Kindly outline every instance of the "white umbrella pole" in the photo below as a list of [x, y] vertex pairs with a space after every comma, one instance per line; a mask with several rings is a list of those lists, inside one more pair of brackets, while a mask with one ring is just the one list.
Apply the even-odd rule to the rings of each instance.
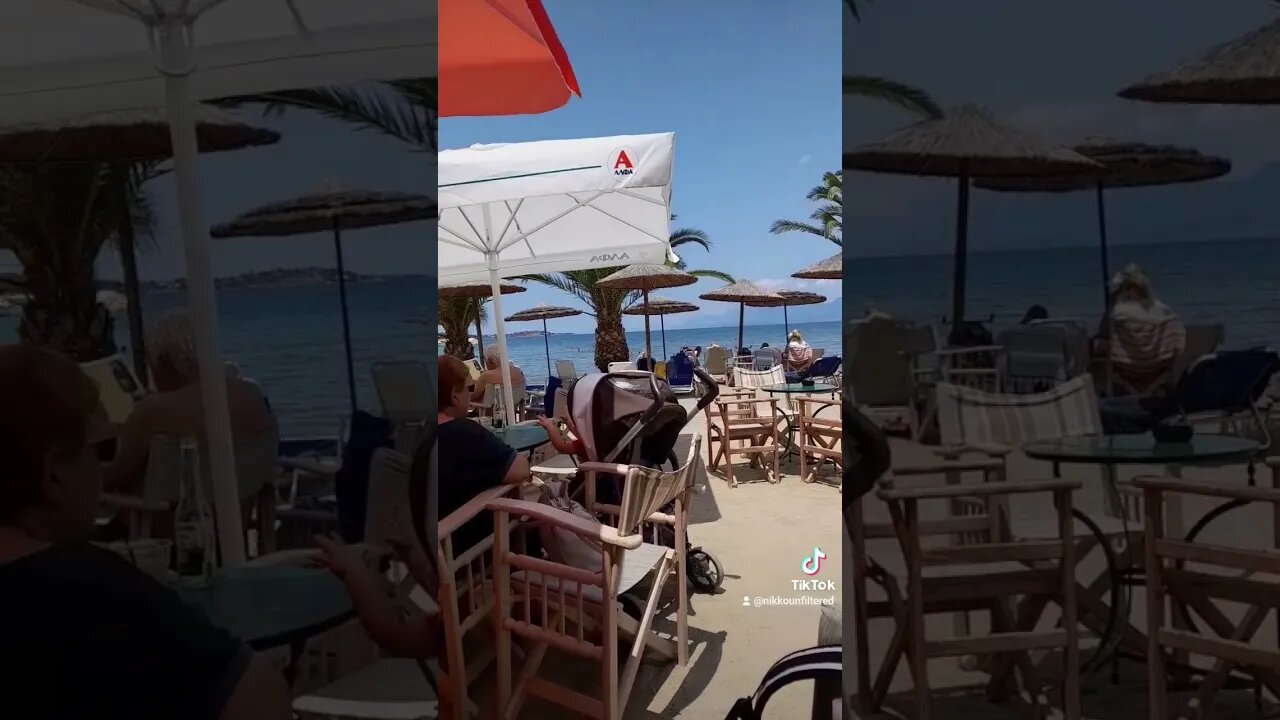
[[166, 101], [173, 153], [174, 169], [187, 275], [188, 299], [196, 322], [198, 359], [212, 475], [213, 501], [217, 522], [222, 561], [225, 566], [239, 566], [246, 559], [226, 386], [226, 371], [219, 355], [216, 330], [217, 316], [215, 293], [201, 209], [197, 140], [194, 117], [194, 102], [190, 94], [189, 74], [194, 65], [194, 49], [190, 29], [179, 20], [169, 19], [159, 31], [162, 72], [165, 77]]
[[[510, 366], [503, 314], [501, 307], [501, 297], [500, 278], [498, 272], [499, 262], [496, 251], [490, 251], [486, 256], [490, 277], [490, 283], [494, 306], [496, 339], [498, 344], [501, 363], [501, 378], [507, 424], [513, 424], [515, 420], [514, 396], [511, 385]], [[483, 208], [484, 226], [487, 244], [492, 247], [491, 212], [487, 204]]]

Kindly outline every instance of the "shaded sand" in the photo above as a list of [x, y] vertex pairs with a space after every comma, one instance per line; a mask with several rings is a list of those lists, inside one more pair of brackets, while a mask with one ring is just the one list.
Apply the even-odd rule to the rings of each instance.
[[[766, 483], [761, 472], [746, 470], [746, 459], [738, 458], [735, 473], [741, 485], [731, 491], [720, 474], [699, 473], [706, 491], [694, 497], [689, 534], [693, 545], [706, 547], [719, 559], [726, 575], [720, 595], [692, 595], [688, 625], [692, 648], [685, 668], [672, 663], [646, 663], [641, 670], [625, 717], [636, 720], [683, 718], [694, 720], [721, 720], [738, 698], [752, 694], [770, 666], [785, 654], [817, 644], [820, 609], [816, 606], [768, 607], [743, 606], [744, 597], [804, 595], [792, 589], [792, 579], [802, 579], [801, 562], [818, 546], [828, 556], [818, 577], [837, 582], [841, 570], [839, 483], [829, 464], [824, 472], [825, 482], [807, 484], [799, 481], [796, 462], [784, 462], [781, 484]], [[562, 654], [550, 653], [541, 674], [590, 694], [598, 693], [598, 668]], [[769, 702], [767, 720], [809, 718], [814, 684], [803, 681], [783, 690]], [[520, 719], [560, 719], [572, 716], [564, 709], [530, 701]], [[706, 459], [705, 424], [701, 418], [691, 421], [679, 450], [687, 449], [688, 435], [696, 430], [704, 436], [702, 456]], [[674, 612], [661, 612], [658, 630], [674, 633]], [[483, 681], [471, 691], [476, 698], [491, 692]], [[808, 594], [840, 600], [838, 591]]]
[[[1033, 717], [1025, 702], [1015, 701], [1002, 706], [987, 702], [983, 693], [986, 674], [962, 671], [958, 659], [940, 659], [929, 662], [930, 687], [934, 689], [933, 717], [951, 720], [992, 720]], [[1110, 664], [1084, 683], [1083, 709], [1085, 718], [1100, 720], [1135, 720], [1146, 717], [1146, 665], [1138, 661], [1121, 660], [1119, 682], [1113, 684]], [[1233, 511], [1211, 524], [1198, 539], [1203, 542], [1259, 549], [1272, 546], [1272, 524], [1268, 511], [1260, 506]], [[1280, 717], [1273, 698], [1266, 698], [1258, 710], [1253, 693], [1245, 689], [1222, 692], [1207, 717], [1229, 719]], [[1083, 488], [1076, 496], [1075, 506], [1091, 515], [1101, 514], [1105, 505], [1102, 480], [1098, 469], [1085, 466], [1063, 466], [1062, 477], [1081, 480]], [[852, 565], [845, 567], [845, 689], [852, 695], [856, 683], [852, 620]], [[853, 717], [912, 717], [911, 679], [905, 665], [898, 668], [885, 714]], [[1243, 485], [1248, 475], [1244, 465], [1215, 468], [1186, 468], [1184, 477]], [[873, 620], [869, 634], [872, 679], [887, 647], [892, 629], [891, 620]], [[1051, 466], [1014, 455], [1010, 460], [1010, 478], [1020, 480], [1046, 479], [1052, 476]], [[933, 457], [927, 448], [896, 440], [893, 447], [895, 464], [926, 462]], [[955, 637], [953, 615], [930, 617], [927, 632], [931, 640]], [[1192, 498], [1184, 504], [1184, 520], [1186, 529], [1219, 502]], [[1145, 631], [1144, 593], [1139, 587], [1132, 594], [1130, 622], [1135, 627]], [[1253, 640], [1256, 645], [1276, 650], [1277, 630], [1274, 618], [1268, 620]], [[1080, 577], [1091, 579], [1105, 567], [1097, 550], [1082, 565]], [[888, 521], [883, 504], [871, 497], [867, 502], [867, 519], [877, 522]], [[1160, 467], [1121, 468], [1121, 478], [1164, 473]], [[1171, 693], [1170, 712], [1180, 711], [1191, 693]], [[1225, 604], [1224, 609], [1233, 622], [1240, 618], [1244, 608]], [[1258, 485], [1270, 485], [1271, 477], [1266, 467], [1257, 469]], [[892, 551], [895, 545], [871, 542], [871, 553]], [[973, 615], [974, 632], [983, 632], [985, 617]], [[924, 485], [942, 484], [942, 477], [910, 480]], [[1047, 623], [1056, 622], [1058, 615], [1051, 609]], [[1051, 694], [1056, 717], [1059, 698]], [[877, 591], [870, 596], [876, 601], [882, 597]], [[845, 554], [852, 552], [845, 538]], [[1194, 664], [1204, 666], [1203, 658]]]

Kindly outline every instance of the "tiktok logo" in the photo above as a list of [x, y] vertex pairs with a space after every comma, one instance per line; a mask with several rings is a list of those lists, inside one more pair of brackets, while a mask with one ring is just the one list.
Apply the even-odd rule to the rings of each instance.
[[810, 576], [816, 575], [820, 572], [822, 562], [827, 556], [821, 549], [815, 546], [811, 555], [806, 557], [802, 562], [801, 568], [803, 573]]

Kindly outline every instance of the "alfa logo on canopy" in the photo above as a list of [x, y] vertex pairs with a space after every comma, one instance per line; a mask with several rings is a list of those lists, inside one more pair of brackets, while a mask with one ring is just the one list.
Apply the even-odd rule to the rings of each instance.
[[621, 147], [612, 151], [609, 161], [606, 167], [616, 178], [626, 178], [634, 175], [636, 171], [636, 167], [634, 159], [636, 155], [633, 149], [626, 147]]

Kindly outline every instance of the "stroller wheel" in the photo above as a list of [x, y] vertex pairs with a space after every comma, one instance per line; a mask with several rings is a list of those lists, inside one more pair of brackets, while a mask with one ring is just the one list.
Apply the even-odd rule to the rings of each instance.
[[704, 593], [713, 593], [721, 587], [723, 580], [723, 570], [718, 560], [710, 552], [698, 547], [690, 549], [687, 553], [687, 563], [686, 572], [689, 580], [697, 591]]

